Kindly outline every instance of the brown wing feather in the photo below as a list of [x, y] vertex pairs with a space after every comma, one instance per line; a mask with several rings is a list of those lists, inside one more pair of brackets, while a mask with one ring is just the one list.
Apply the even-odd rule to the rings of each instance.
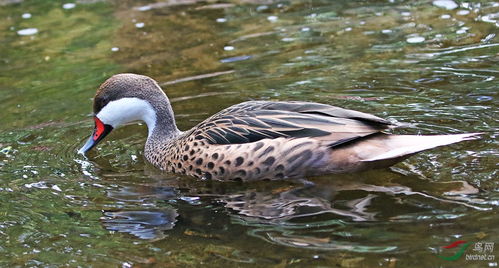
[[205, 140], [212, 144], [237, 144], [253, 142], [263, 139], [311, 137], [320, 140], [330, 142], [330, 146], [334, 146], [387, 129], [392, 123], [373, 115], [323, 104], [304, 102], [280, 102], [250, 101], [229, 107], [223, 110], [202, 122], [193, 129], [189, 135], [193, 135], [194, 139]]

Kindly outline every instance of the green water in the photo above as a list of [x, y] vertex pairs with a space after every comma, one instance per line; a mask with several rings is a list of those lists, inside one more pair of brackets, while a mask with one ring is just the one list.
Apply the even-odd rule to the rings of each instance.
[[[105, 1], [79, 0], [73, 6], [57, 1], [0, 0], [0, 261], [0, 267], [56, 267], [60, 266], [129, 267], [243, 266], [298, 267], [496, 267], [499, 256], [499, 207], [498, 152], [499, 1], [446, 1], [447, 9], [436, 1], [323, 1], [307, 0], [285, 1]], [[179, 127], [185, 130], [226, 106], [248, 100], [291, 100], [316, 101], [372, 113], [393, 120], [415, 124], [413, 128], [396, 130], [400, 133], [440, 134], [484, 131], [484, 138], [422, 153], [392, 168], [356, 174], [307, 178], [314, 186], [293, 182], [262, 182], [254, 183], [203, 181], [162, 173], [144, 162], [142, 152], [147, 133], [145, 125], [131, 125], [115, 130], [86, 160], [75, 153], [91, 132], [91, 99], [101, 81], [118, 72], [135, 72], [156, 78], [171, 99]], [[466, 252], [472, 255], [475, 242], [495, 243], [495, 261], [443, 260], [436, 255], [451, 256], [459, 250], [441, 248], [457, 240], [472, 242]]]

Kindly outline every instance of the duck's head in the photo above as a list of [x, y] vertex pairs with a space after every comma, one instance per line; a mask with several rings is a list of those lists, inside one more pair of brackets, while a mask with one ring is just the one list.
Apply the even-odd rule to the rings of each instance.
[[95, 146], [102, 140], [115, 128], [121, 125], [138, 120], [143, 121], [147, 124], [150, 137], [154, 131], [159, 122], [162, 126], [162, 132], [178, 132], [175, 123], [172, 109], [167, 97], [158, 84], [152, 79], [146, 76], [134, 74], [117, 74], [105, 81], [99, 88], [94, 98], [93, 108], [95, 125], [93, 133], [85, 144], [77, 153], [84, 154]]

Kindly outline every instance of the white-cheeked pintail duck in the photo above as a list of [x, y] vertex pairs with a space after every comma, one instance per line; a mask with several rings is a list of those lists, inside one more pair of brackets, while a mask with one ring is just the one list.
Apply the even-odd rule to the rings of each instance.
[[323, 174], [353, 172], [376, 168], [388, 167], [418, 152], [440, 146], [477, 138], [477, 133], [447, 135], [397, 135], [382, 132], [398, 126], [397, 124], [370, 114], [318, 103], [290, 101], [248, 101], [226, 108], [187, 131], [182, 132], [177, 128], [172, 108], [168, 98], [157, 83], [149, 77], [135, 74], [119, 74], [111, 77], [101, 85], [95, 96], [93, 105], [95, 126], [93, 134], [78, 153], [84, 154], [98, 143], [117, 126], [141, 119], [147, 124], [148, 132], [144, 155], [147, 160], [161, 170], [193, 176], [206, 179], [229, 180], [245, 180], [299, 178]]

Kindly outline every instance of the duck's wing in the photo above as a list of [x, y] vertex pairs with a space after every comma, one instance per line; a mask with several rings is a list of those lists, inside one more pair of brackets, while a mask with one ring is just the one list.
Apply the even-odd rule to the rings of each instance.
[[253, 142], [263, 139], [272, 139], [281, 137], [290, 138], [297, 138], [308, 137], [328, 142], [329, 146], [334, 146], [387, 129], [393, 126], [391, 122], [373, 115], [323, 104], [306, 102], [282, 102], [250, 101], [229, 107], [216, 114], [197, 125], [189, 134], [196, 140], [206, 140], [211, 144], [237, 144]]

